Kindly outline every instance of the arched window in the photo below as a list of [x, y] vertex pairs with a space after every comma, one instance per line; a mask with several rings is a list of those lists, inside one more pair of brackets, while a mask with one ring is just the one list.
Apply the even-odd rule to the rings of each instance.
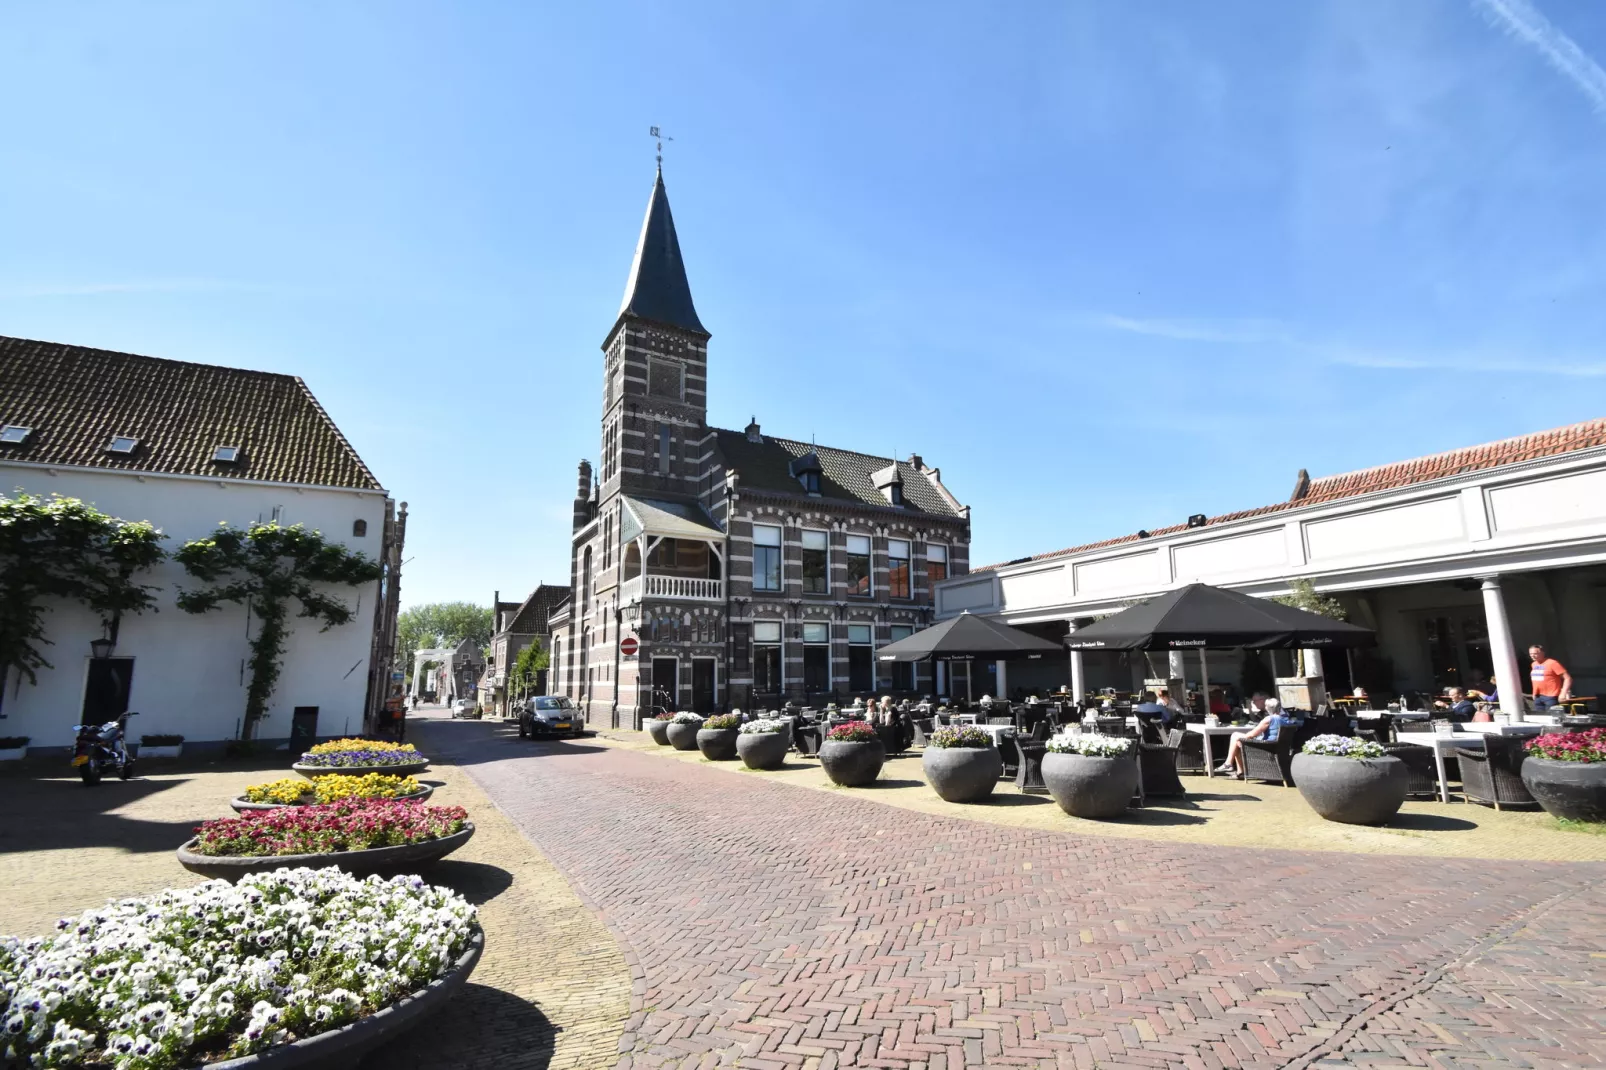
[[354, 521], [352, 533], [354, 537], [366, 537], [367, 533], [367, 523], [365, 519], [358, 519]]

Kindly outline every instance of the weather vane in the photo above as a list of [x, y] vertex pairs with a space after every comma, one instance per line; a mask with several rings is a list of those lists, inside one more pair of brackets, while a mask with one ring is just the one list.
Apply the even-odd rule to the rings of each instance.
[[651, 126], [649, 131], [650, 135], [656, 142], [656, 161], [661, 169], [662, 162], [663, 141], [673, 141], [673, 138], [662, 134], [658, 126]]

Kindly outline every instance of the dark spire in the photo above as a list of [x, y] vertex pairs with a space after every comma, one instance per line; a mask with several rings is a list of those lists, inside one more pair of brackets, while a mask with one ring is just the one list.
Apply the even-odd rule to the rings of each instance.
[[656, 177], [631, 269], [620, 313], [708, 336], [696, 313], [660, 168]]

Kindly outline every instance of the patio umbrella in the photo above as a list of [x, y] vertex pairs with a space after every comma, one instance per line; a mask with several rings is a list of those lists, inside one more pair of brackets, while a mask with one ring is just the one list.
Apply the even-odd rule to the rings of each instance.
[[1063, 653], [1063, 645], [986, 618], [971, 615], [967, 612], [883, 647], [877, 653], [878, 661], [915, 662], [931, 659], [950, 660], [973, 658], [986, 661], [1028, 659]]
[[1196, 583], [1179, 588], [1076, 631], [1067, 637], [1066, 644], [1070, 649], [1169, 650], [1216, 647], [1279, 648], [1349, 648], [1375, 645], [1375, 633], [1370, 629], [1226, 589]]

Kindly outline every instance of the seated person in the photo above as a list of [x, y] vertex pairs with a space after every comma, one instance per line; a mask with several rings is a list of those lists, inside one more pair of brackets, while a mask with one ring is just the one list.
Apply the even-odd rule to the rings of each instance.
[[[1215, 772], [1240, 780], [1244, 775], [1242, 744], [1245, 739], [1262, 740], [1269, 743], [1276, 742], [1282, 729], [1293, 723], [1293, 719], [1284, 714], [1280, 701], [1276, 698], [1266, 697], [1262, 706], [1265, 716], [1249, 732], [1237, 732], [1232, 734], [1227, 758]], [[1262, 696], [1258, 693], [1254, 699], [1258, 703]]]
[[1468, 689], [1467, 694], [1473, 699], [1492, 704], [1499, 704], [1497, 678], [1491, 674], [1488, 681], [1486, 690], [1475, 687]]
[[1156, 702], [1167, 710], [1169, 715], [1162, 719], [1168, 722], [1181, 717], [1184, 712], [1183, 707], [1172, 698], [1167, 690], [1161, 689], [1156, 694]]
[[1209, 695], [1209, 701], [1208, 712], [1219, 715], [1231, 714], [1232, 707], [1223, 688], [1211, 688]]
[[1143, 691], [1139, 697], [1140, 701], [1132, 707], [1132, 712], [1141, 718], [1167, 720], [1172, 712], [1164, 705], [1158, 701], [1156, 693], [1151, 691]]
[[1434, 707], [1447, 710], [1452, 721], [1458, 723], [1464, 723], [1474, 717], [1478, 711], [1474, 703], [1468, 699], [1466, 692], [1461, 687], [1452, 687], [1448, 689], [1447, 700], [1435, 700]]

